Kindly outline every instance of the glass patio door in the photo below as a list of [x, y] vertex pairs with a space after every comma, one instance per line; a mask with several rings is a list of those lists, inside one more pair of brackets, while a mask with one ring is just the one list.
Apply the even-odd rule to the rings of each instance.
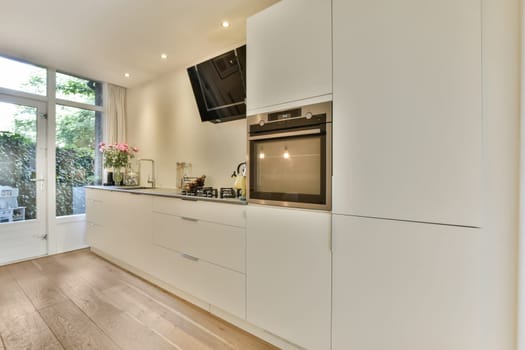
[[47, 189], [46, 172], [46, 107], [45, 103], [0, 94], [0, 265], [47, 254], [46, 209], [46, 193]]

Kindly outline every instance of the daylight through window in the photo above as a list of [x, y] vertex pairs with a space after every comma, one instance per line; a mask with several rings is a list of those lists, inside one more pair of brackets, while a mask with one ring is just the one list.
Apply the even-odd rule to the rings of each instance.
[[56, 82], [55, 94], [56, 100], [56, 112], [53, 116], [55, 121], [56, 153], [55, 164], [49, 163], [49, 157], [42, 150], [54, 146], [49, 144], [47, 127], [49, 117], [46, 113], [48, 84], [47, 80], [48, 70], [34, 65], [0, 57], [0, 223], [38, 219], [39, 209], [46, 205], [45, 201], [39, 200], [38, 188], [46, 183], [46, 170], [37, 164], [44, 164], [48, 167], [55, 167], [56, 179], [56, 216], [65, 216], [85, 213], [85, 194], [84, 185], [101, 184], [102, 166], [102, 157], [96, 146], [102, 139], [102, 83], [97, 81], [57, 72], [50, 70], [50, 74], [55, 74]]

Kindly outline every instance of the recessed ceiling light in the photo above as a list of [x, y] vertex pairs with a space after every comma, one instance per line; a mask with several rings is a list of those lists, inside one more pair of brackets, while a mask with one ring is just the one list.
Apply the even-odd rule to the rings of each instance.
[[160, 57], [162, 58], [160, 59], [167, 59], [168, 57], [168, 55], [164, 53], [163, 54], [162, 53]]
[[130, 74], [128, 73], [124, 73], [124, 76], [127, 78], [131, 77], [130, 76]]
[[227, 28], [231, 25], [230, 24], [228, 21], [224, 21], [221, 23], [222, 27]]

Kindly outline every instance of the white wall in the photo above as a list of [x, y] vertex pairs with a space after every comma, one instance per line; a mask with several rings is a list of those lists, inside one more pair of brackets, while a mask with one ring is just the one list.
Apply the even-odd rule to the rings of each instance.
[[520, 71], [519, 67], [520, 11], [519, 0], [483, 0], [483, 56], [484, 134], [483, 138], [484, 150], [483, 217], [481, 233], [481, 281], [480, 290], [482, 303], [481, 334], [482, 349], [493, 350], [515, 350], [516, 328], [516, 298], [518, 210], [518, 168], [519, 146], [519, 113]]
[[234, 184], [230, 176], [239, 163], [246, 159], [246, 119], [219, 124], [201, 123], [198, 111], [186, 69], [180, 69], [146, 84], [129, 90], [127, 96], [127, 109], [128, 119], [127, 130], [129, 143], [140, 148], [137, 158], [153, 158], [157, 164], [157, 187], [176, 187], [176, 162], [191, 162], [193, 166], [193, 176], [207, 175], [206, 184], [216, 187], [230, 187]]

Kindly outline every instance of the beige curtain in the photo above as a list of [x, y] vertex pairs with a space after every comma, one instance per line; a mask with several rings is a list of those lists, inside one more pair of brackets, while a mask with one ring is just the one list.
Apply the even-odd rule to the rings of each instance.
[[106, 92], [104, 101], [105, 109], [105, 117], [104, 140], [107, 143], [121, 143], [126, 142], [126, 97], [126, 88], [109, 84], [107, 84]]

